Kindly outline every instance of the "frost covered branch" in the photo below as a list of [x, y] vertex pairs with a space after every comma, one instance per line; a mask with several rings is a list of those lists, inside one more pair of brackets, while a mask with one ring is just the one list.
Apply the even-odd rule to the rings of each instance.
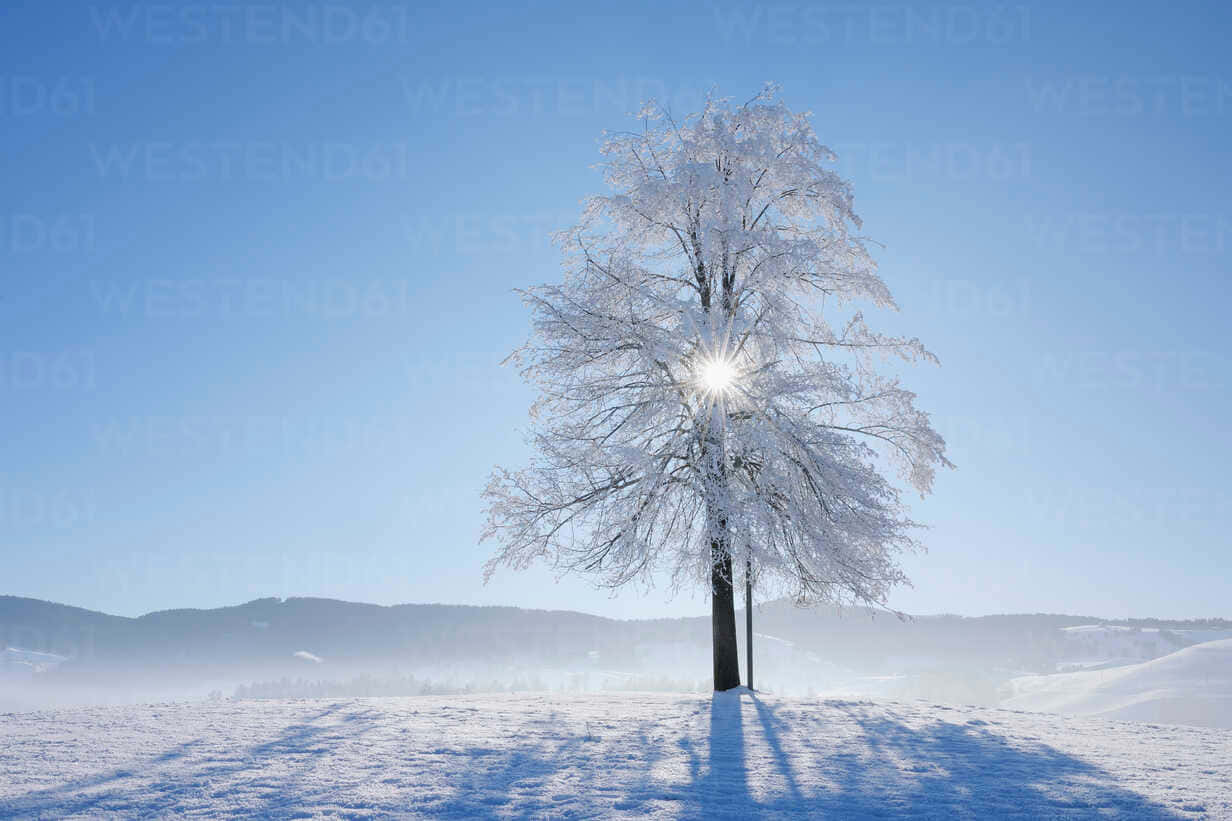
[[[803, 601], [884, 603], [891, 587], [907, 581], [897, 563], [898, 552], [917, 546], [898, 488], [882, 475], [882, 465], [893, 465], [902, 479], [922, 495], [930, 491], [937, 466], [948, 466], [944, 442], [896, 378], [879, 373], [886, 359], [937, 361], [919, 341], [870, 331], [857, 304], [896, 308], [859, 231], [850, 186], [827, 167], [835, 157], [816, 137], [808, 115], [793, 113], [768, 89], [740, 107], [712, 97], [702, 112], [678, 123], [652, 102], [643, 111], [643, 131], [607, 135], [603, 168], [611, 193], [588, 200], [578, 225], [557, 237], [565, 256], [564, 281], [527, 290], [522, 295], [534, 318], [531, 340], [512, 357], [541, 395], [532, 409], [532, 462], [520, 471], [496, 470], [487, 486], [488, 520], [484, 536], [500, 543], [486, 573], [543, 560], [560, 570], [592, 572], [603, 585], [620, 585], [667, 570], [676, 584], [731, 573], [732, 557], [750, 558], [760, 584]], [[730, 385], [708, 386], [702, 374], [717, 361], [735, 373]]]

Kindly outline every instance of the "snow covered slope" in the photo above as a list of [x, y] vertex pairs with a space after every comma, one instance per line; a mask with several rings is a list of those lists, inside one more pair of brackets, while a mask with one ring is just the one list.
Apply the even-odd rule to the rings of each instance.
[[1062, 636], [1062, 660], [1058, 665], [1058, 672], [1069, 672], [1075, 669], [1108, 667], [1148, 661], [1199, 643], [1232, 638], [1232, 631], [1213, 629], [1143, 627], [1101, 623], [1065, 627], [1059, 628]]
[[1129, 720], [1188, 724], [1232, 729], [1232, 638], [1195, 645], [1148, 662], [1104, 670], [1017, 678], [1010, 682], [1010, 695], [1001, 705], [1010, 708], [1093, 715]]
[[753, 696], [745, 692], [714, 697], [652, 694], [431, 697], [396, 699], [234, 701], [78, 709], [0, 716], [0, 816], [61, 817], [212, 815], [237, 814], [282, 817], [307, 815], [473, 817], [840, 818], [1232, 818], [1232, 732], [1188, 727], [1155, 726], [991, 709]]
[[0, 676], [7, 673], [26, 674], [32, 674], [53, 670], [65, 661], [66, 657], [51, 653], [25, 650], [17, 647], [7, 647], [0, 650]]

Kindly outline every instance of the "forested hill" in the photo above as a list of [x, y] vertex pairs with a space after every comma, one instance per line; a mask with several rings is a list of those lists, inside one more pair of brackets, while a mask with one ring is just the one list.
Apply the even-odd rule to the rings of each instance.
[[286, 658], [302, 651], [337, 661], [398, 660], [410, 667], [422, 662], [480, 657], [493, 662], [533, 657], [544, 662], [628, 643], [623, 623], [575, 612], [426, 604], [382, 606], [313, 598], [260, 599], [236, 606], [204, 610], [184, 609], [153, 612], [136, 618], [119, 617], [37, 600], [7, 596], [0, 598], [0, 644], [65, 656], [64, 668], [97, 671], [113, 667], [156, 666], [230, 666]]
[[[637, 669], [647, 647], [706, 647], [710, 637], [707, 617], [622, 621], [575, 612], [432, 604], [382, 606], [316, 598], [260, 599], [229, 608], [163, 610], [131, 619], [28, 598], [0, 596], [0, 646], [64, 657], [57, 669], [62, 673], [149, 668], [194, 670], [277, 669], [297, 663], [295, 654], [304, 652], [342, 666], [406, 670], [465, 662], [566, 667], [584, 663], [618, 669]], [[1062, 653], [1063, 628], [1109, 621], [1091, 617], [1058, 615], [930, 616], [903, 619], [865, 609], [797, 608], [782, 600], [756, 608], [756, 631], [831, 663], [873, 671], [920, 656], [946, 660], [946, 665], [1001, 665], [1047, 673]], [[1228, 620], [1172, 622], [1141, 619], [1122, 623], [1129, 630], [1232, 629]]]

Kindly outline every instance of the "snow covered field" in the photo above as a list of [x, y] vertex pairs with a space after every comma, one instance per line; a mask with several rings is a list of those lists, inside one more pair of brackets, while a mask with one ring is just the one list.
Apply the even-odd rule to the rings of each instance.
[[1093, 671], [1016, 678], [1009, 683], [1010, 696], [1001, 705], [1009, 708], [1089, 715], [1126, 720], [1179, 723], [1232, 729], [1232, 638], [1195, 645], [1144, 663]]
[[1232, 731], [912, 703], [839, 701], [735, 694], [714, 697], [657, 694], [470, 696], [337, 700], [239, 701], [92, 708], [0, 715], [0, 816], [155, 816], [247, 813], [265, 816], [629, 817], [1021, 817], [1232, 818]]

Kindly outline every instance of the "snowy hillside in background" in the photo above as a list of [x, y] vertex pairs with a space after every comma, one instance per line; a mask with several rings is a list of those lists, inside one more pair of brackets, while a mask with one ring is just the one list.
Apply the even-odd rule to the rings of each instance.
[[1148, 662], [1102, 670], [1017, 678], [1010, 682], [1003, 706], [1020, 709], [1092, 715], [1127, 720], [1189, 724], [1232, 729], [1232, 638], [1192, 646]]
[[1061, 628], [1063, 639], [1062, 661], [1058, 664], [1059, 672], [1124, 665], [1158, 658], [1188, 646], [1232, 637], [1232, 629], [1170, 629], [1155, 627], [1135, 627], [1102, 623], [1065, 627]]
[[[710, 630], [709, 617], [620, 621], [574, 612], [443, 605], [380, 606], [323, 599], [260, 599], [239, 606], [204, 610], [169, 610], [129, 619], [37, 600], [0, 596], [0, 712], [78, 705], [179, 700], [241, 694], [260, 698], [386, 696], [478, 692], [710, 691]], [[758, 688], [783, 695], [899, 699], [996, 706], [1013, 678], [1138, 663], [1196, 643], [1232, 636], [1232, 623], [1224, 621], [1110, 623], [1084, 617], [1034, 614], [978, 617], [924, 616], [904, 620], [863, 609], [799, 608], [778, 600], [755, 609]]]
[[35, 674], [49, 672], [55, 669], [68, 658], [55, 654], [28, 650], [12, 647], [5, 647], [0, 650], [0, 675], [7, 675], [31, 676]]
[[234, 702], [91, 708], [0, 716], [0, 815], [67, 817], [247, 814], [283, 818], [305, 815], [475, 817], [545, 817], [774, 818], [778, 817], [1013, 818], [1103, 817], [1156, 819], [1232, 817], [1232, 732], [911, 703], [809, 700], [730, 693], [714, 697], [631, 694]]

